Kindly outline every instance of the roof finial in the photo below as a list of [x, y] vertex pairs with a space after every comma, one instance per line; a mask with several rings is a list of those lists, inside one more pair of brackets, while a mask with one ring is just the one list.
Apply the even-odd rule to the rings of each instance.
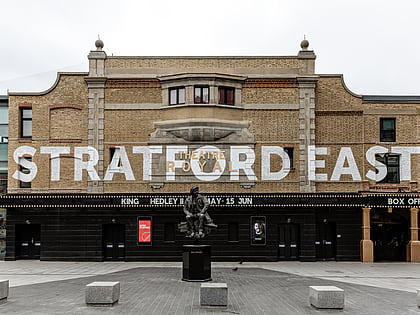
[[309, 42], [310, 41], [306, 40], [306, 35], [304, 35], [304, 41], [303, 39], [300, 45], [302, 49], [302, 50], [306, 51], [308, 50]]
[[104, 45], [103, 41], [100, 38], [99, 33], [98, 36], [98, 40], [95, 41], [95, 45], [97, 50], [100, 51], [103, 49]]

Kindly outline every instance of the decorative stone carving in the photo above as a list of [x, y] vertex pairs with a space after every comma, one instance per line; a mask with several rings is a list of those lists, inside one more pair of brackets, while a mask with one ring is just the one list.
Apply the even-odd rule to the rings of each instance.
[[156, 130], [150, 136], [149, 143], [175, 143], [208, 142], [208, 141], [220, 143], [254, 143], [254, 135], [248, 131], [250, 123], [247, 121], [236, 121], [212, 119], [194, 119], [173, 120], [157, 122], [154, 125]]

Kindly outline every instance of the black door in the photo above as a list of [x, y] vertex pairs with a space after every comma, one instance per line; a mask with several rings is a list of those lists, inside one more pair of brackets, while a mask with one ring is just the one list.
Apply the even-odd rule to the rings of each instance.
[[316, 250], [316, 256], [317, 260], [336, 260], [336, 224], [332, 222], [319, 222], [316, 227], [316, 238], [315, 242]]
[[125, 224], [104, 224], [103, 227], [103, 248], [104, 260], [125, 260]]
[[299, 225], [295, 224], [280, 224], [278, 227], [279, 238], [278, 243], [278, 260], [299, 260]]
[[20, 224], [16, 226], [16, 259], [40, 259], [41, 235], [41, 225], [37, 224]]
[[406, 246], [408, 242], [408, 223], [402, 216], [395, 214], [384, 214], [374, 219], [371, 225], [371, 238], [374, 244], [374, 257], [375, 261], [406, 261]]

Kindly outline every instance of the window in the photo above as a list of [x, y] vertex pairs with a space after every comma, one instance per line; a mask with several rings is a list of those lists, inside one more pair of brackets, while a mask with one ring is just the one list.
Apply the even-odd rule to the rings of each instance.
[[218, 103], [221, 104], [230, 105], [234, 105], [234, 94], [235, 90], [234, 88], [226, 87], [219, 87], [218, 90], [219, 95], [219, 99]]
[[[29, 182], [19, 181], [19, 187], [22, 188], [31, 188], [31, 182]], [[20, 164], [19, 169], [20, 171], [25, 174], [29, 174], [30, 172], [30, 170], [26, 168], [21, 165]], [[24, 158], [29, 161], [32, 161], [32, 158], [28, 157]]]
[[284, 148], [285, 153], [289, 156], [290, 164], [290, 169], [293, 169], [294, 167], [294, 163], [293, 156], [294, 148], [292, 147], [286, 147], [288, 148]]
[[7, 174], [8, 166], [7, 168], [8, 162], [8, 147], [7, 143], [0, 143], [0, 172], [4, 170]]
[[381, 118], [380, 121], [380, 141], [383, 142], [395, 142], [396, 140], [396, 125], [395, 118]]
[[206, 87], [194, 87], [194, 103], [197, 104], [208, 104], [209, 102], [209, 87], [205, 86]]
[[183, 87], [179, 87], [175, 88], [169, 89], [169, 105], [172, 105], [185, 104], [185, 88]]
[[21, 111], [21, 138], [31, 138], [32, 136], [32, 108], [22, 108]]
[[7, 143], [8, 141], [8, 108], [6, 107], [0, 107], [0, 143]]
[[4, 173], [0, 172], [0, 193], [6, 193], [7, 191], [7, 172]]
[[382, 180], [378, 181], [379, 184], [386, 183], [400, 183], [400, 176], [399, 172], [400, 168], [400, 156], [397, 154], [392, 154], [386, 153], [388, 154], [381, 154], [376, 155], [376, 160], [380, 162], [386, 166], [387, 172], [386, 176]]

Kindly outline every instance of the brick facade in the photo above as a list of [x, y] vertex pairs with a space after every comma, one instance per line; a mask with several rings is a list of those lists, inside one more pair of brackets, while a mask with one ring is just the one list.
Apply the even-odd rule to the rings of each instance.
[[[325, 193], [340, 194], [384, 191], [417, 193], [420, 177], [420, 98], [371, 98], [353, 94], [345, 85], [341, 75], [319, 75], [314, 72], [315, 54], [304, 46], [297, 56], [281, 57], [121, 57], [107, 56], [100, 46], [89, 53], [89, 73], [61, 73], [52, 89], [39, 94], [11, 93], [9, 101], [9, 193], [61, 193], [124, 194], [136, 193], [153, 194], [186, 193], [191, 185], [199, 185], [202, 191], [214, 193], [246, 194], [295, 193], [310, 194]], [[375, 167], [365, 154], [373, 147], [400, 154], [400, 181], [395, 183], [378, 183], [366, 174], [375, 174]], [[20, 182], [14, 174], [20, 170], [13, 152], [24, 145], [36, 149], [30, 160], [37, 166], [37, 173], [29, 188], [21, 188]], [[396, 130], [396, 142], [382, 142], [380, 138], [380, 118], [395, 118]], [[305, 204], [298, 220], [309, 226], [307, 232], [312, 238], [315, 234], [314, 225], [325, 214], [311, 209], [304, 213]], [[23, 139], [20, 134], [22, 120], [20, 112], [21, 108], [32, 108], [32, 137]], [[169, 97], [172, 88], [185, 87], [185, 103], [169, 106]], [[209, 87], [209, 104], [194, 104], [194, 87]], [[234, 90], [234, 104], [218, 104], [218, 94], [224, 87]], [[286, 169], [279, 147], [291, 150], [293, 165]], [[61, 150], [59, 157], [52, 157], [51, 153], [40, 152], [46, 147]], [[114, 149], [124, 155], [118, 163], [111, 164]], [[313, 245], [307, 245], [308, 260], [314, 259]], [[353, 250], [352, 259], [356, 245], [350, 241], [342, 247]], [[350, 220], [356, 227], [362, 215]], [[220, 154], [216, 158], [209, 155], [215, 150]], [[58, 158], [60, 165], [60, 173], [54, 162]], [[342, 209], [343, 216], [348, 216], [349, 209]], [[288, 173], [279, 180], [279, 171]], [[284, 221], [289, 214], [276, 218]], [[124, 169], [126, 156], [130, 165]], [[59, 176], [59, 180], [52, 180], [51, 176]], [[88, 155], [94, 162], [89, 166]], [[336, 218], [345, 222], [348, 217]], [[412, 166], [408, 173], [404, 167]]]

